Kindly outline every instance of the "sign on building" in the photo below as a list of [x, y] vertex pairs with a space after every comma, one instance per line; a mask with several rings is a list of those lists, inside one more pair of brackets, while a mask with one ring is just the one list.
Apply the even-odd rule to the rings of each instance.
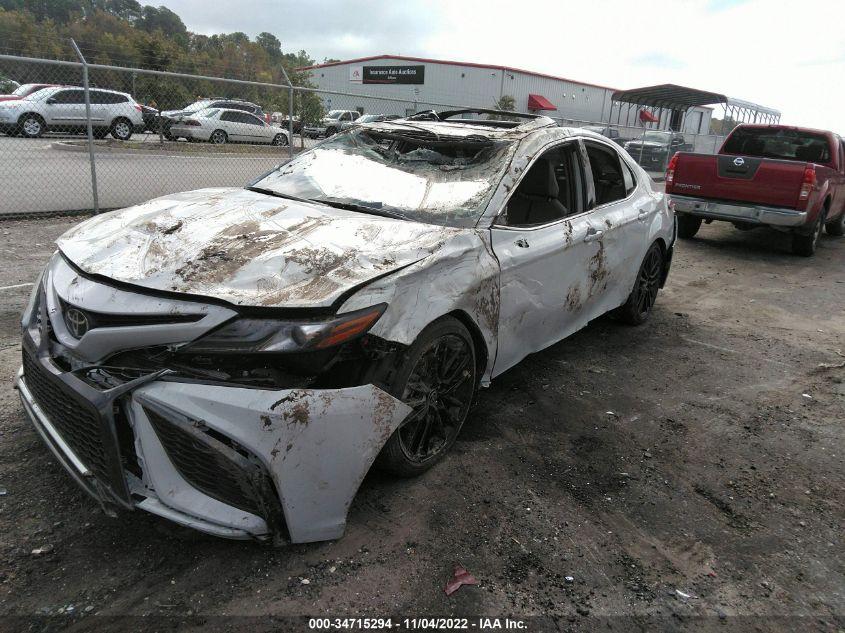
[[349, 81], [354, 83], [373, 84], [400, 84], [405, 85], [424, 84], [425, 65], [405, 65], [401, 66], [349, 66]]

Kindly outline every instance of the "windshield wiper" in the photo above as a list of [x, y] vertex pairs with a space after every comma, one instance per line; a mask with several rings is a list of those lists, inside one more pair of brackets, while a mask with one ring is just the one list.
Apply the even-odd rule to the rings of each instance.
[[347, 201], [342, 199], [332, 198], [315, 198], [308, 200], [311, 202], [319, 203], [338, 208], [389, 218], [407, 220], [411, 218], [395, 211], [389, 211], [379, 207], [370, 206], [366, 204]]
[[313, 201], [308, 199], [295, 196], [279, 192], [271, 189], [252, 186], [247, 186], [245, 189], [253, 192], [280, 198], [289, 199], [294, 201], [307, 203]]

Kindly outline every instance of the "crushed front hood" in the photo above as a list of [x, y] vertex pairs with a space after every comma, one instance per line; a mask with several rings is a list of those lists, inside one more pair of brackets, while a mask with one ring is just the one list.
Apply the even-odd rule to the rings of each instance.
[[291, 201], [245, 190], [216, 188], [168, 195], [134, 207], [94, 217], [67, 232], [57, 242], [62, 253], [83, 271], [154, 290], [186, 293], [223, 300], [238, 305], [296, 308], [329, 307], [347, 291], [380, 276], [423, 259], [435, 251], [460, 230]]

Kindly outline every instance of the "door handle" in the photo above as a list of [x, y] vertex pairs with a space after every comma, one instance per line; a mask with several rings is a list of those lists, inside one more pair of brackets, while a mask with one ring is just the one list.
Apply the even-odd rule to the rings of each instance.
[[519, 238], [514, 242], [517, 247], [524, 248], [528, 248], [531, 246], [525, 238]]
[[599, 229], [595, 229], [594, 227], [589, 227], [583, 241], [586, 242], [591, 242], [599, 240], [603, 235], [603, 231]]

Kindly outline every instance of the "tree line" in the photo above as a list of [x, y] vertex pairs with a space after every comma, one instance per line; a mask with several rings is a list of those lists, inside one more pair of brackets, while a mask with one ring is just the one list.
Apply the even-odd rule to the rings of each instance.
[[[279, 84], [285, 84], [283, 68], [296, 86], [312, 87], [306, 74], [294, 69], [316, 63], [305, 51], [284, 52], [280, 41], [273, 33], [263, 32], [253, 39], [241, 32], [206, 35], [190, 32], [179, 16], [168, 8], [142, 5], [136, 0], [0, 0], [0, 54], [75, 61], [77, 57], [69, 40], [74, 39], [89, 63]], [[132, 93], [137, 100], [164, 109], [179, 108], [201, 97], [243, 98], [258, 103], [268, 112], [288, 112], [288, 91], [193, 79], [165, 78], [149, 74], [94, 69], [91, 73], [91, 84]], [[80, 84], [77, 69], [3, 60], [0, 64], [0, 75], [22, 83], [47, 83]], [[296, 113], [307, 122], [323, 116], [321, 101], [316, 95], [299, 93], [294, 103]]]

